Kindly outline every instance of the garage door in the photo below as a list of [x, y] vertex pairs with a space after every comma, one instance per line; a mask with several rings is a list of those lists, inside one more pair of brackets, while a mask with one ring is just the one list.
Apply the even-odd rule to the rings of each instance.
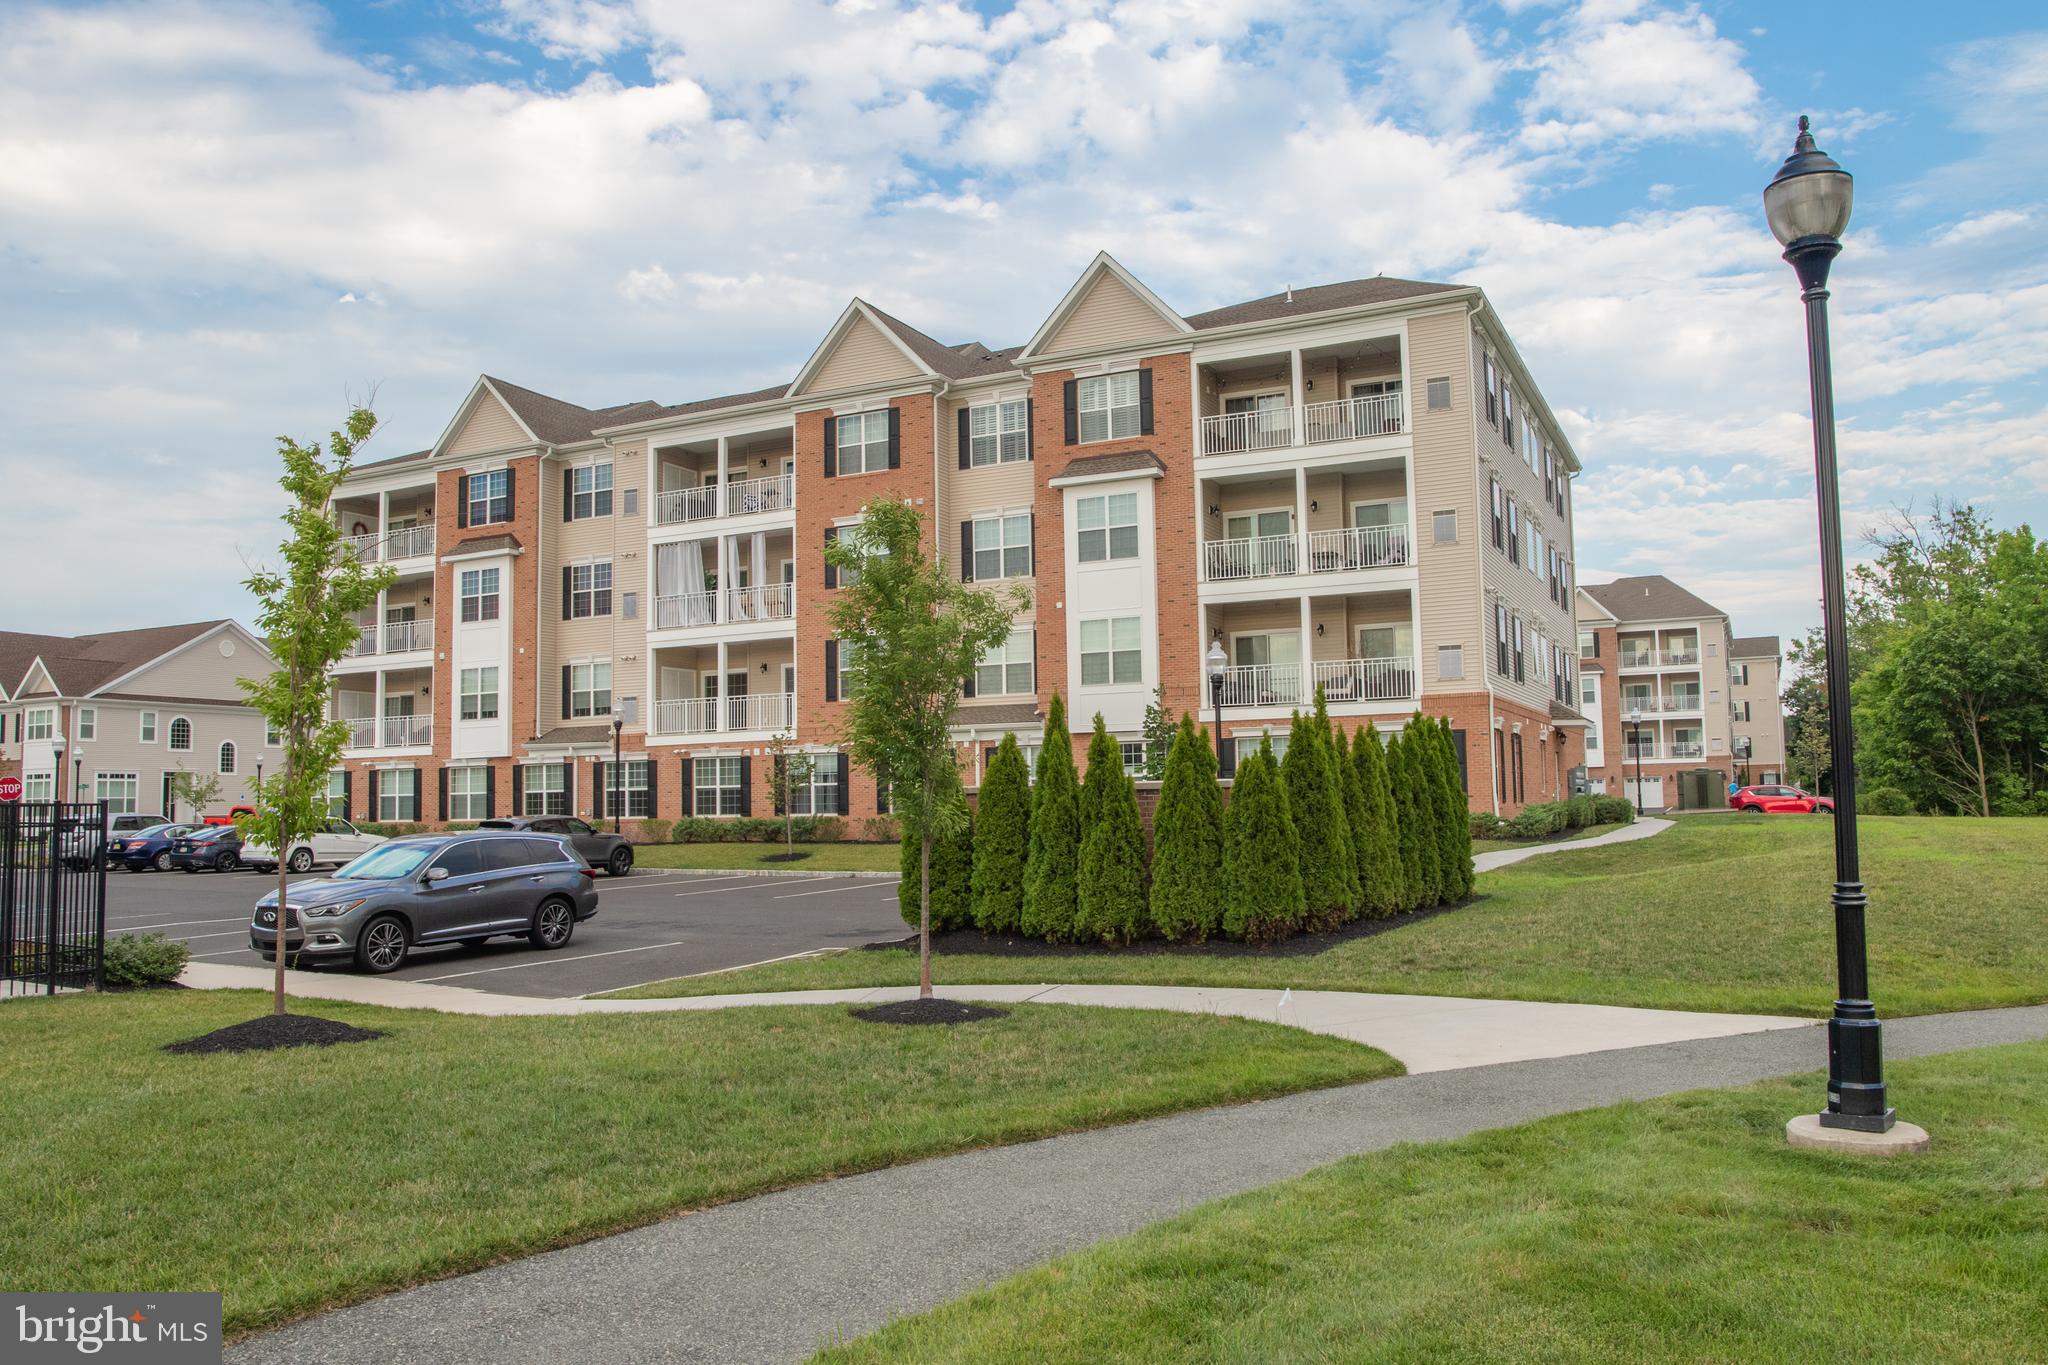
[[1645, 779], [1640, 782], [1630, 777], [1626, 782], [1626, 797], [1645, 811], [1661, 811], [1665, 805], [1665, 794], [1662, 779]]

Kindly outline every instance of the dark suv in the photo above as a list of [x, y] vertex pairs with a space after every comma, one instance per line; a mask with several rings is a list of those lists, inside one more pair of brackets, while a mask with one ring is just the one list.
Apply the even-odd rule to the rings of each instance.
[[603, 868], [609, 876], [620, 877], [630, 874], [634, 860], [632, 844], [622, 835], [597, 829], [579, 818], [562, 816], [487, 818], [479, 822], [479, 829], [530, 832], [568, 838], [575, 849], [591, 866]]

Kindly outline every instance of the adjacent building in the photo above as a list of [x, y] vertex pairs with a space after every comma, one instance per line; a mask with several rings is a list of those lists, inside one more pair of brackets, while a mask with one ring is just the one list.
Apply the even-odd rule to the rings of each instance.
[[1736, 780], [1746, 785], [1780, 783], [1785, 777], [1786, 745], [1782, 687], [1782, 656], [1779, 636], [1736, 637], [1730, 641], [1730, 691], [1732, 748]]
[[236, 678], [266, 676], [276, 667], [261, 640], [230, 619], [72, 637], [0, 632], [0, 774], [20, 776], [26, 801], [106, 800], [113, 812], [173, 813], [172, 782], [181, 770], [218, 779], [217, 797], [203, 811], [179, 810], [182, 816], [220, 814], [247, 798], [249, 781], [265, 758], [274, 764], [280, 752], [262, 717], [247, 705]]
[[[945, 344], [862, 299], [851, 302], [788, 383], [694, 402], [585, 408], [488, 376], [478, 379], [432, 448], [356, 468], [335, 503], [351, 552], [397, 571], [336, 679], [335, 714], [350, 721], [353, 743], [330, 788], [334, 809], [362, 818], [456, 820], [510, 812], [606, 815], [616, 786], [627, 818], [768, 814], [768, 740], [788, 733], [818, 759], [797, 810], [866, 817], [887, 811], [887, 792], [847, 764], [835, 740], [854, 661], [832, 636], [828, 610], [842, 584], [823, 554], [875, 498], [905, 498], [926, 514], [936, 555], [965, 580], [1026, 586], [1032, 604], [968, 682], [956, 732], [969, 782], [1006, 730], [1034, 751], [1047, 698], [1062, 692], [1082, 737], [1098, 711], [1134, 761], [1147, 702], [1221, 718], [1225, 764], [1323, 691], [1337, 724], [1397, 726], [1417, 708], [1452, 720], [1474, 808], [1512, 810], [1562, 794], [1582, 753], [1573, 600], [1572, 448], [1481, 289], [1378, 277], [1285, 292], [1185, 316], [1103, 254], [1022, 345]], [[1214, 696], [1203, 659], [1213, 641], [1228, 661]]]

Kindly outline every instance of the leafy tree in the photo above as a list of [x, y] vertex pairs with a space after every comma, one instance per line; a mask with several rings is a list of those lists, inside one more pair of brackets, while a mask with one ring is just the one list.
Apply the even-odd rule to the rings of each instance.
[[1221, 927], [1222, 830], [1224, 813], [1217, 763], [1205, 731], [1184, 714], [1170, 751], [1158, 805], [1154, 811], [1154, 848], [1151, 908], [1152, 920], [1169, 940], [1200, 943]]
[[795, 735], [785, 731], [774, 736], [766, 746], [772, 760], [771, 781], [775, 809], [783, 814], [785, 827], [785, 856], [793, 856], [793, 833], [794, 807], [799, 794], [808, 790], [816, 771], [816, 761], [811, 754], [797, 747]]
[[1273, 942], [1295, 931], [1305, 919], [1306, 905], [1299, 870], [1299, 842], [1284, 783], [1280, 778], [1269, 741], [1263, 741], [1259, 750], [1239, 763], [1224, 816], [1222, 895], [1225, 933], [1255, 943]]
[[1358, 784], [1361, 818], [1353, 818], [1354, 837], [1358, 844], [1364, 902], [1368, 914], [1377, 917], [1389, 916], [1412, 907], [1413, 901], [1399, 840], [1397, 804], [1393, 794], [1386, 752], [1376, 728], [1368, 724], [1355, 733], [1352, 749], [1352, 765]]
[[171, 797], [174, 804], [182, 803], [190, 807], [193, 821], [202, 818], [206, 807], [218, 800], [221, 786], [218, 776], [209, 773], [189, 771], [181, 765], [171, 779]]
[[1358, 899], [1357, 866], [1350, 840], [1342, 791], [1327, 748], [1326, 719], [1314, 714], [1304, 717], [1298, 712], [1293, 716], [1288, 749], [1280, 764], [1299, 841], [1299, 863], [1309, 927], [1328, 929], [1342, 923]]
[[1031, 796], [1028, 768], [1014, 735], [1007, 733], [986, 766], [975, 814], [975, 842], [972, 876], [972, 911], [975, 924], [987, 933], [1015, 933], [1021, 928], [1029, 837]]
[[1791, 642], [1786, 654], [1793, 673], [1783, 695], [1786, 742], [1785, 779], [1818, 793], [1832, 794], [1830, 732], [1825, 687], [1825, 648], [1821, 630], [1815, 626], [1803, 640]]
[[1440, 718], [1425, 724], [1435, 733], [1433, 742], [1441, 796], [1438, 829], [1440, 860], [1446, 901], [1460, 901], [1471, 893], [1473, 882], [1469, 809], [1470, 804], [1460, 777], [1455, 740], [1448, 720]]
[[938, 841], [955, 835], [966, 808], [957, 798], [960, 769], [950, 730], [964, 682], [987, 651], [1008, 638], [1014, 616], [1029, 605], [1021, 589], [1003, 595], [962, 583], [929, 553], [922, 514], [901, 500], [879, 499], [868, 504], [855, 531], [827, 543], [826, 560], [842, 573], [842, 586], [828, 613], [834, 632], [852, 661], [843, 722], [843, 740], [853, 760], [876, 774], [887, 774], [899, 825], [919, 846], [920, 999], [931, 996], [929, 939], [932, 849]]
[[[1436, 897], [1430, 870], [1434, 863], [1432, 830], [1425, 822], [1425, 807], [1416, 799], [1419, 780], [1410, 753], [1411, 743], [1404, 735], [1396, 735], [1388, 740], [1386, 747], [1386, 766], [1396, 814], [1395, 827], [1403, 881], [1403, 910], [1410, 910], [1436, 904]], [[1425, 865], [1425, 849], [1433, 854]]]
[[1021, 932], [1057, 943], [1073, 939], [1077, 904], [1080, 843], [1077, 779], [1063, 701], [1056, 692], [1050, 702], [1043, 732], [1031, 816]]
[[1148, 702], [1142, 725], [1145, 759], [1142, 775], [1146, 780], [1158, 781], [1163, 779], [1171, 746], [1176, 738], [1177, 726], [1165, 703], [1165, 687], [1161, 684]]
[[1082, 837], [1074, 937], [1116, 944], [1128, 943], [1143, 932], [1147, 919], [1144, 879], [1144, 836], [1132, 779], [1123, 771], [1120, 745], [1107, 732], [1101, 715], [1097, 713], [1088, 756], [1088, 767], [1081, 793]]
[[[943, 833], [931, 846], [929, 920], [932, 931], [943, 932], [966, 927], [972, 920], [971, 880], [975, 850], [975, 829], [957, 780], [946, 802], [957, 807], [942, 822]], [[918, 926], [922, 920], [923, 893], [920, 872], [922, 842], [907, 832], [901, 839], [899, 907], [905, 922]]]
[[[325, 459], [320, 444], [277, 438], [284, 472], [279, 481], [288, 496], [280, 568], [253, 572], [243, 584], [261, 604], [257, 620], [278, 670], [260, 679], [240, 678], [236, 681], [281, 740], [282, 759], [262, 781], [251, 785], [252, 812], [236, 820], [243, 840], [277, 850], [280, 918], [287, 898], [286, 855], [293, 842], [319, 828], [326, 815], [328, 773], [338, 765], [350, 734], [347, 722], [327, 718], [332, 665], [345, 656], [360, 634], [357, 618], [395, 577], [388, 565], [372, 569], [340, 550], [341, 533], [330, 511], [335, 488], [348, 476], [357, 450], [377, 429], [373, 411], [358, 404], [350, 410], [343, 429], [329, 433]], [[285, 1014], [285, 955], [281, 933], [274, 957], [273, 1014]]]
[[1338, 784], [1342, 803], [1342, 816], [1351, 848], [1357, 894], [1348, 911], [1346, 919], [1358, 919], [1367, 913], [1366, 888], [1366, 860], [1368, 850], [1362, 841], [1366, 815], [1363, 790], [1352, 755], [1349, 737], [1343, 729], [1333, 727], [1330, 735], [1331, 765]]

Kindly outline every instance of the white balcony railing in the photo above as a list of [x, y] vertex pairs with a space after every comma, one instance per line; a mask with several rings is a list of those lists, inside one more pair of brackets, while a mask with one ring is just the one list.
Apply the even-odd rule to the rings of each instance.
[[431, 745], [432, 715], [396, 715], [380, 718], [372, 716], [346, 718], [350, 729], [348, 748], [356, 749], [427, 747]]
[[655, 705], [655, 729], [657, 734], [700, 734], [737, 731], [784, 731], [793, 728], [794, 694], [778, 692], [725, 698], [690, 698], [658, 700]]
[[[1317, 662], [1313, 666], [1314, 684], [1321, 687], [1328, 703], [1405, 700], [1415, 695], [1416, 672], [1413, 660], [1405, 658], [1368, 658]], [[1313, 703], [1312, 693], [1303, 704]]]
[[1659, 651], [1651, 649], [1623, 650], [1619, 654], [1619, 666], [1624, 669], [1641, 668], [1680, 668], [1697, 666], [1699, 659], [1697, 650], [1673, 650]]
[[794, 607], [794, 589], [792, 584], [777, 583], [754, 587], [731, 589], [725, 595], [725, 621], [735, 623], [791, 619]]
[[1691, 650], [1668, 650], [1663, 652], [1661, 662], [1664, 667], [1682, 667], [1698, 665], [1699, 655], [1696, 649]]
[[1308, 536], [1308, 566], [1311, 573], [1325, 573], [1404, 565], [1409, 562], [1409, 539], [1406, 527], [1370, 526], [1311, 531]]
[[1699, 693], [1681, 693], [1662, 696], [1658, 700], [1658, 707], [1665, 712], [1699, 712], [1703, 710], [1702, 698]]
[[1404, 398], [1399, 392], [1326, 401], [1300, 406], [1282, 406], [1202, 417], [1200, 424], [1200, 453], [1206, 456], [1244, 453], [1304, 444], [1319, 444], [1402, 434], [1404, 427]]
[[346, 655], [352, 657], [374, 656], [379, 652], [380, 642], [380, 633], [375, 625], [360, 626], [358, 638], [347, 648]]
[[1283, 406], [1204, 417], [1201, 423], [1201, 448], [1204, 454], [1225, 454], [1285, 447], [1294, 443], [1294, 408]]
[[697, 734], [715, 732], [720, 709], [716, 699], [685, 698], [658, 700], [655, 706], [655, 722], [657, 734]]
[[655, 598], [655, 627], [663, 630], [716, 624], [718, 619], [718, 594], [714, 592], [699, 592]]
[[430, 648], [433, 641], [433, 620], [390, 621], [380, 630], [375, 624], [361, 627], [358, 638], [350, 647], [349, 654], [358, 657], [405, 652]]
[[794, 711], [794, 694], [777, 692], [726, 698], [724, 709], [725, 729], [748, 731], [781, 731], [791, 728]]
[[1704, 746], [1697, 742], [1675, 742], [1668, 746], [1670, 757], [1677, 759], [1696, 759], [1704, 756]]
[[350, 729], [348, 747], [352, 749], [367, 749], [376, 747], [379, 731], [377, 718], [371, 716], [347, 718]]
[[656, 501], [657, 524], [673, 524], [713, 518], [719, 514], [720, 503], [718, 486], [711, 486], [660, 491]]
[[725, 509], [726, 515], [743, 515], [792, 510], [795, 502], [795, 481], [792, 473], [733, 482], [726, 487]]
[[339, 553], [365, 563], [375, 562], [379, 559], [382, 547], [383, 536], [375, 531], [360, 535], [343, 537], [339, 543]]
[[1293, 574], [1299, 571], [1300, 560], [1295, 536], [1290, 534], [1206, 542], [1203, 548], [1203, 568], [1205, 581], [1227, 581]]
[[429, 524], [392, 530], [385, 538], [383, 556], [388, 561], [431, 555], [435, 548], [435, 528]]
[[1303, 409], [1303, 430], [1305, 441], [1310, 444], [1401, 434], [1403, 419], [1402, 395], [1397, 393], [1342, 399], [1310, 404]]
[[1275, 665], [1238, 665], [1224, 669], [1219, 703], [1225, 707], [1288, 707], [1301, 705], [1303, 669], [1297, 664]]

